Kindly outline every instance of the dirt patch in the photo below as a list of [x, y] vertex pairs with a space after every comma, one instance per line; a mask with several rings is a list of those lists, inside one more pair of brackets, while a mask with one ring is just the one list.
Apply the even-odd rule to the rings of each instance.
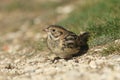
[[[114, 55], [112, 54], [108, 56], [101, 56], [102, 51], [104, 47], [103, 46], [92, 48], [85, 55], [73, 58], [72, 59], [67, 61], [63, 59], [57, 60], [53, 63], [52, 61], [48, 59], [49, 50], [47, 48], [45, 39], [47, 35], [41, 30], [44, 28], [48, 25], [50, 24], [54, 24], [59, 21], [66, 18], [71, 11], [75, 9], [76, 2], [73, 0], [73, 3], [68, 4], [67, 0], [64, 5], [63, 3], [61, 7], [60, 5], [55, 8], [55, 10], [51, 9], [47, 11], [42, 9], [42, 11], [30, 12], [14, 11], [9, 13], [4, 11], [0, 13], [0, 23], [1, 21], [0, 28], [0, 80], [81, 80], [120, 80], [120, 55], [118, 54]], [[56, 2], [61, 4], [63, 0], [61, 2], [60, 0]], [[53, 2], [56, 0], [48, 0]], [[37, 0], [35, 0], [35, 2], [40, 2]], [[60, 12], [61, 9], [63, 13]], [[46, 3], [45, 2], [46, 0], [42, 2]], [[4, 0], [7, 1], [9, 0]]]

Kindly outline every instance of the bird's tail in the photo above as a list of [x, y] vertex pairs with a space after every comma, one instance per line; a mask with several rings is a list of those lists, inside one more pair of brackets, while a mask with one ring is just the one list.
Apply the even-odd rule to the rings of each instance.
[[89, 32], [85, 32], [79, 35], [80, 40], [84, 41], [86, 44], [90, 36], [90, 33]]

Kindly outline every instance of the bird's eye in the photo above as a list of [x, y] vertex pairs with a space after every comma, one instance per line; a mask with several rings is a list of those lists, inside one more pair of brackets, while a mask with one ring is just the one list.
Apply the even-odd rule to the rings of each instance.
[[55, 32], [55, 29], [52, 29], [53, 32]]

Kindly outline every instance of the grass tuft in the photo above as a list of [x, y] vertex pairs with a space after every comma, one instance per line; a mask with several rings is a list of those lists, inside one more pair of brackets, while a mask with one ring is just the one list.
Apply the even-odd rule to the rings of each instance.
[[102, 54], [102, 56], [106, 56], [114, 53], [115, 54], [116, 54], [120, 53], [120, 44], [111, 43], [111, 45], [110, 43], [106, 49], [103, 49]]

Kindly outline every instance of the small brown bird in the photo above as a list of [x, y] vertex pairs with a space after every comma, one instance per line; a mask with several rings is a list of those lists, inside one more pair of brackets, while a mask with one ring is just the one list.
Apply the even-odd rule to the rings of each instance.
[[87, 52], [89, 48], [87, 43], [89, 36], [90, 36], [88, 32], [86, 32], [80, 35], [79, 36], [72, 32], [67, 30], [64, 28], [60, 26], [56, 25], [51, 25], [44, 30], [46, 33], [47, 31], [47, 43], [48, 47], [51, 51], [52, 53], [56, 55], [56, 57], [67, 59], [70, 59], [71, 57], [81, 55]]

